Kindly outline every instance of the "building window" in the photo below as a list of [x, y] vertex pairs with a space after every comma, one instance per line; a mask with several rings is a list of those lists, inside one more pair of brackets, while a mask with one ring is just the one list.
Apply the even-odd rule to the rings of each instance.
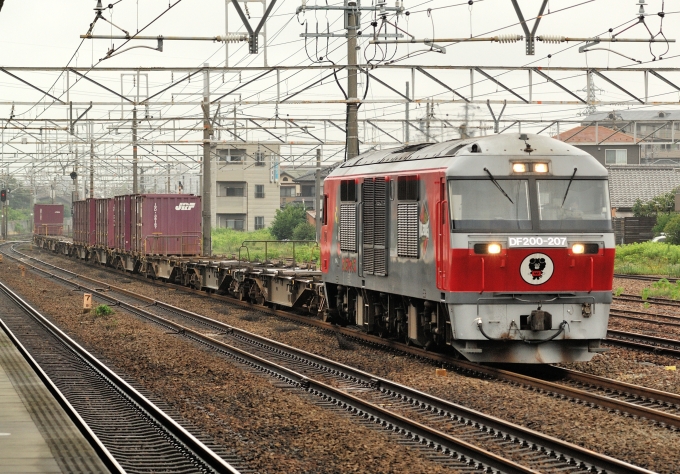
[[255, 198], [265, 198], [264, 185], [255, 185]]
[[301, 187], [301, 196], [304, 197], [310, 197], [314, 196], [314, 192], [315, 186], [303, 185]]
[[280, 196], [283, 197], [295, 197], [296, 194], [294, 186], [282, 186], [280, 189]]
[[254, 224], [255, 230], [263, 229], [265, 227], [264, 222], [264, 216], [257, 216], [256, 215]]
[[239, 182], [217, 182], [217, 197], [241, 197], [245, 196], [245, 183]]
[[264, 152], [258, 151], [256, 151], [254, 157], [255, 155], [255, 165], [258, 166], [264, 166], [265, 164], [265, 156]]
[[245, 215], [241, 214], [218, 214], [218, 221], [220, 227], [240, 231], [245, 229]]
[[246, 149], [233, 149], [217, 149], [218, 159], [220, 163], [239, 163], [244, 161], [246, 154]]
[[605, 149], [605, 164], [610, 165], [623, 165], [627, 164], [627, 149]]

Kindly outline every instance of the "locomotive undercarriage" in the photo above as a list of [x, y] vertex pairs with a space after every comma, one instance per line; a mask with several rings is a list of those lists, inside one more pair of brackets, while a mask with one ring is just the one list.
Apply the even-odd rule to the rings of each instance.
[[328, 319], [340, 325], [356, 325], [368, 332], [387, 338], [394, 338], [429, 349], [441, 348], [450, 343], [452, 338], [452, 332], [447, 310], [444, 303], [365, 289], [326, 283], [326, 295], [328, 299]]

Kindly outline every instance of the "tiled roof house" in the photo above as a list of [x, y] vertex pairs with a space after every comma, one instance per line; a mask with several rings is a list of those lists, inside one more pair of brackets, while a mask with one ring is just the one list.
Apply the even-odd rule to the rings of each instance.
[[611, 206], [617, 210], [617, 217], [623, 217], [629, 214], [637, 198], [645, 202], [661, 194], [667, 193], [680, 186], [680, 168], [669, 166], [655, 166], [643, 165], [631, 166], [608, 166]]

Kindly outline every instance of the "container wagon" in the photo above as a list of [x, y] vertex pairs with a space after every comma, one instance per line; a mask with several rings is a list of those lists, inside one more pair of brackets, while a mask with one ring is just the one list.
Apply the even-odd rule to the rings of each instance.
[[48, 235], [59, 236], [63, 235], [64, 208], [63, 204], [34, 204], [34, 233], [40, 235]]
[[95, 199], [89, 199], [73, 202], [73, 239], [74, 243], [87, 246], [94, 246], [96, 242], [96, 204]]

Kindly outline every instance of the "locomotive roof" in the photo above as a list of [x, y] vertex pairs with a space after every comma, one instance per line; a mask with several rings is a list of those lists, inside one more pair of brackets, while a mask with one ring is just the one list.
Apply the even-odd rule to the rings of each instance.
[[589, 154], [573, 145], [542, 135], [511, 133], [448, 141], [434, 144], [426, 143], [364, 153], [338, 166], [328, 177], [363, 174], [397, 173], [430, 169], [447, 169], [447, 174], [475, 176], [484, 175], [483, 167], [487, 167], [493, 173], [501, 176], [510, 174], [511, 161], [536, 161], [544, 158], [551, 162], [552, 175], [571, 175], [576, 166], [578, 176], [607, 176], [607, 170]]

